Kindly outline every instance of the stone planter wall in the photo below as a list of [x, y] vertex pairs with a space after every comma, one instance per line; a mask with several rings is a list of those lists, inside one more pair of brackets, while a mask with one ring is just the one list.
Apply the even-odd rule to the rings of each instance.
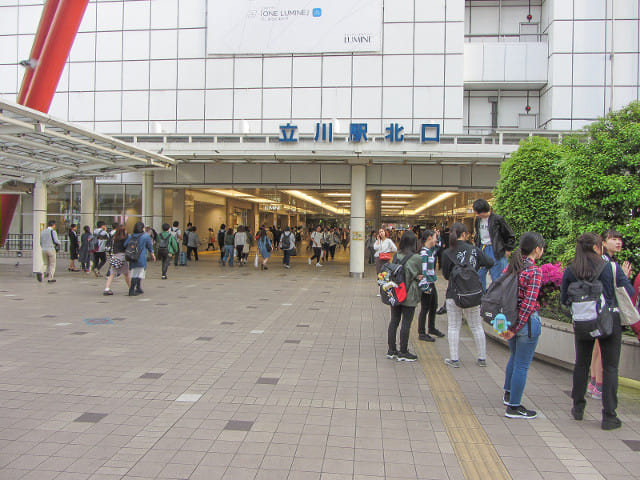
[[[559, 366], [569, 369], [573, 369], [575, 358], [574, 338], [571, 324], [556, 321], [542, 318], [542, 333], [536, 349], [535, 357]], [[630, 337], [623, 336], [619, 372], [619, 376], [633, 380], [640, 381], [640, 342]], [[491, 325], [483, 323], [486, 335], [496, 341], [502, 343], [506, 346], [506, 342], [494, 331]]]

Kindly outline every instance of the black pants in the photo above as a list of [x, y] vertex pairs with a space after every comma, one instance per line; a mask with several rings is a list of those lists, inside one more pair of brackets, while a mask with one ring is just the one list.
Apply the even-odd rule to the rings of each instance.
[[106, 252], [94, 252], [94, 270], [99, 271], [106, 263]]
[[[603, 417], [615, 417], [617, 407], [618, 369], [621, 350], [621, 328], [618, 314], [613, 312], [614, 322], [613, 335], [603, 340], [599, 339], [602, 358], [603, 374], [602, 398], [603, 408]], [[578, 410], [584, 410], [586, 404], [585, 396], [590, 374], [590, 366], [595, 339], [581, 340], [575, 339], [576, 360], [573, 375], [573, 384], [572, 395], [574, 408]]]
[[198, 252], [197, 247], [192, 247], [188, 246], [187, 249], [187, 259], [191, 260], [191, 254], [193, 251], [195, 261], [198, 261]]
[[[431, 292], [427, 293], [423, 292], [421, 296], [421, 307], [418, 318], [418, 334], [432, 333], [435, 329], [435, 322], [438, 300], [435, 284], [433, 284]], [[428, 330], [425, 332], [425, 325], [428, 314]]]
[[166, 276], [167, 274], [168, 267], [170, 263], [170, 257], [167, 251], [158, 250], [157, 259], [161, 261], [162, 269], [162, 276]]
[[410, 329], [415, 310], [415, 306], [396, 305], [391, 307], [391, 318], [388, 329], [388, 340], [389, 350], [396, 350], [396, 336], [398, 327], [402, 320], [402, 325], [400, 331], [400, 352], [407, 352]]
[[290, 265], [290, 259], [291, 251], [293, 250], [285, 249], [283, 251], [284, 256], [283, 257], [283, 265]]
[[238, 263], [239, 262], [241, 262], [243, 255], [244, 244], [240, 244], [236, 246], [237, 256]]
[[322, 249], [319, 247], [313, 247], [313, 250], [314, 254], [311, 258], [312, 261], [315, 258], [317, 258], [317, 262], [319, 263], [321, 259], [321, 255]]
[[331, 245], [329, 248], [329, 252], [331, 256], [332, 261], [333, 260], [335, 255], [337, 245]]

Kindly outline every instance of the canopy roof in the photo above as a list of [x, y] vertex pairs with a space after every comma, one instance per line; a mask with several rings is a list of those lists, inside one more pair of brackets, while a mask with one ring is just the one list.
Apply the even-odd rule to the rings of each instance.
[[4, 99], [0, 99], [0, 181], [15, 180], [30, 183], [41, 181], [52, 183], [69, 182], [79, 179], [145, 169], [157, 169], [168, 168], [175, 165], [176, 161], [166, 156], [143, 149], [108, 136], [96, 133]]

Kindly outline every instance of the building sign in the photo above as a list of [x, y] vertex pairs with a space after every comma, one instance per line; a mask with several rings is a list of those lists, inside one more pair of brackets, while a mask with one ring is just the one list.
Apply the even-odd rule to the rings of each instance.
[[207, 55], [232, 54], [271, 54], [353, 52], [377, 52], [381, 50], [383, 0], [315, 0], [311, 2], [301, 2], [297, 0], [236, 0], [225, 2], [217, 0], [208, 0], [207, 27]]
[[[367, 142], [368, 123], [351, 123], [349, 127], [349, 141], [354, 143]], [[316, 123], [314, 140], [318, 142], [333, 143], [333, 123]], [[420, 142], [439, 142], [440, 132], [440, 124], [421, 124], [421, 129]], [[403, 126], [397, 123], [392, 123], [385, 128], [386, 134], [384, 137], [389, 143], [403, 143], [405, 138]], [[280, 125], [280, 131], [279, 142], [295, 143], [298, 142], [298, 127], [289, 123], [285, 125]]]

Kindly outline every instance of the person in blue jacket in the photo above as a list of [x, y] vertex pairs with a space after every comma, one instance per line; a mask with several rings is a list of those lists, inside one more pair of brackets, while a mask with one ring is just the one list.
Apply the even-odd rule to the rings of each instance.
[[156, 260], [153, 248], [152, 240], [148, 234], [144, 233], [144, 222], [137, 222], [134, 227], [133, 233], [127, 237], [124, 243], [125, 249], [133, 239], [137, 239], [139, 255], [137, 260], [129, 262], [129, 267], [131, 279], [129, 292], [129, 296], [136, 296], [144, 293], [141, 287], [141, 282], [145, 277], [147, 262], [147, 252], [151, 255], [152, 261]]

